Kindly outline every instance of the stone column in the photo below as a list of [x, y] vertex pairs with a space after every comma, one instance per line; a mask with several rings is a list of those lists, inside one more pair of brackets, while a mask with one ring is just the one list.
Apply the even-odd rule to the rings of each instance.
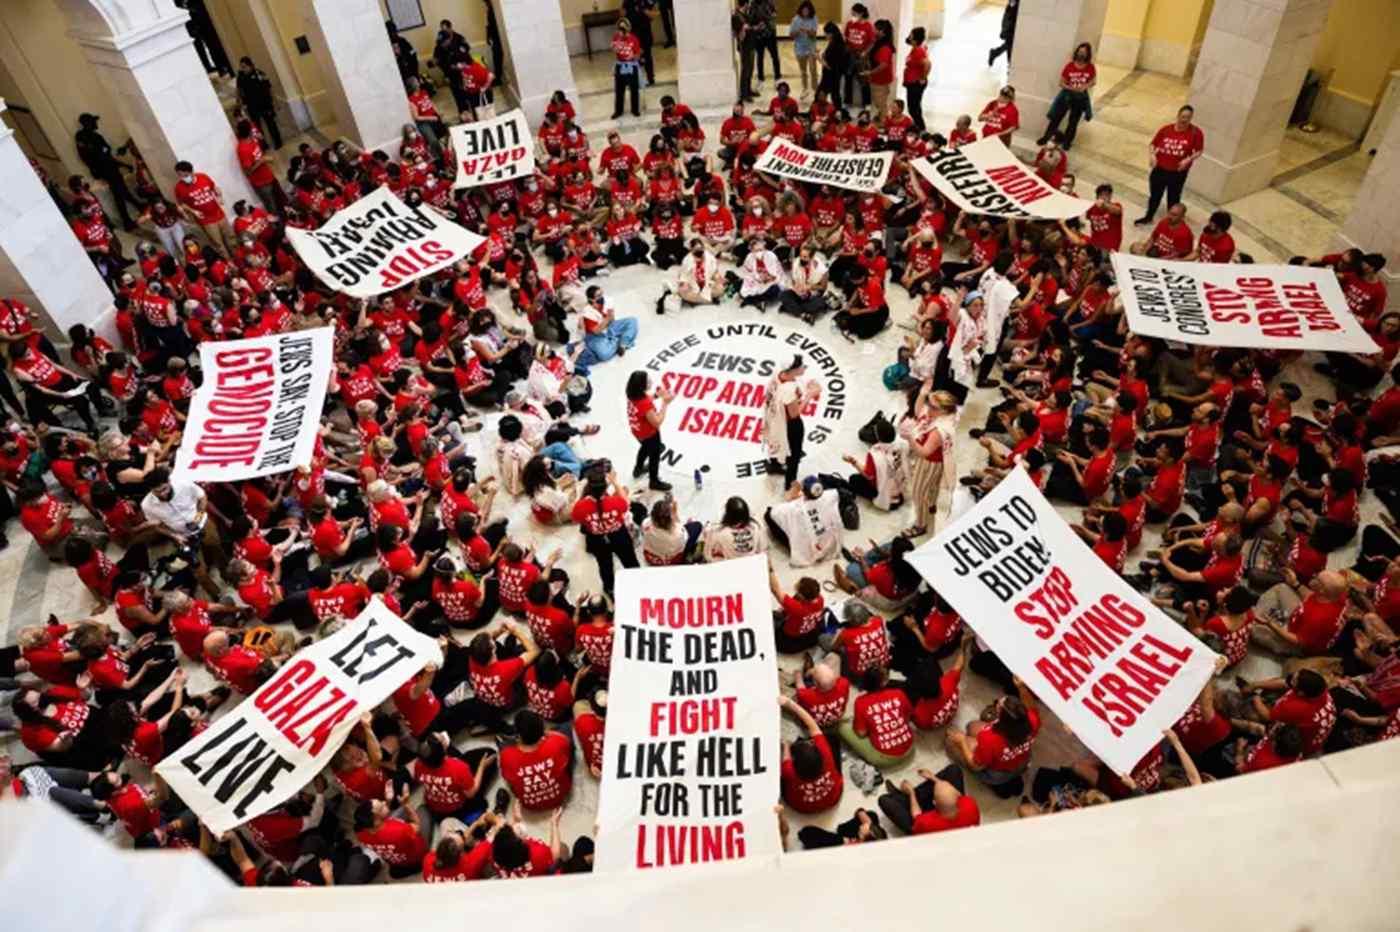
[[[74, 323], [93, 325], [112, 305], [112, 295], [28, 161], [9, 126], [0, 121], [0, 297], [19, 299], [46, 316], [44, 329], [57, 338], [66, 339], [66, 330]], [[0, 99], [0, 113], [6, 108]]]
[[1400, 213], [1395, 205], [1400, 204], [1400, 116], [1392, 121], [1379, 142], [1375, 156], [1358, 192], [1353, 210], [1334, 240], [1334, 249], [1359, 248], [1368, 253], [1375, 252], [1385, 255], [1388, 265], [1381, 273], [1388, 287], [1388, 310], [1400, 309]]
[[577, 92], [572, 71], [559, 0], [507, 0], [497, 5], [498, 22], [506, 54], [508, 74], [502, 76], [532, 126], [540, 125], [551, 94], [560, 89], [575, 100]]
[[1020, 113], [1021, 135], [1034, 139], [1040, 136], [1047, 124], [1047, 112], [1059, 89], [1061, 71], [1079, 43], [1087, 41], [1096, 45], [1103, 30], [1108, 0], [1022, 0], [1018, 17], [1015, 44], [1010, 65], [1008, 84], [1016, 88], [1016, 102]]
[[696, 110], [731, 106], [737, 98], [737, 82], [733, 40], [730, 28], [730, 3], [726, 0], [683, 0], [674, 5], [678, 51], [679, 99]]
[[78, 19], [71, 33], [119, 110], [125, 128], [139, 148], [161, 190], [173, 201], [174, 165], [184, 159], [209, 176], [219, 185], [229, 206], [239, 199], [255, 199], [237, 159], [235, 138], [225, 112], [199, 60], [185, 26], [188, 14], [171, 6], [168, 12], [161, 8], [159, 18], [107, 33], [92, 31], [93, 21]]
[[397, 153], [403, 126], [411, 120], [407, 99], [385, 27], [385, 19], [377, 0], [301, 0], [309, 40], [325, 77], [327, 94], [341, 134], [365, 150], [384, 149], [392, 155]]
[[1196, 110], [1195, 121], [1205, 133], [1206, 150], [1191, 169], [1188, 186], [1211, 202], [1224, 203], [1268, 186], [1276, 170], [1280, 145], [1306, 71], [1325, 27], [1331, 0], [1216, 0], [1193, 79], [1190, 101]]

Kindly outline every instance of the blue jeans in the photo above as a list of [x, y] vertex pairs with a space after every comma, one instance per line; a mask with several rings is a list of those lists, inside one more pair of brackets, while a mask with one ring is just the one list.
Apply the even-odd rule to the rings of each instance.
[[575, 364], [576, 369], [586, 375], [589, 368], [600, 363], [608, 361], [616, 356], [619, 348], [628, 349], [634, 345], [638, 334], [638, 322], [633, 316], [614, 320], [605, 331], [584, 336], [583, 340], [585, 347]]
[[582, 463], [574, 452], [567, 444], [560, 442], [545, 445], [539, 452], [541, 456], [548, 458], [551, 464], [551, 473], [556, 479], [567, 472], [576, 477], [580, 475], [582, 468]]

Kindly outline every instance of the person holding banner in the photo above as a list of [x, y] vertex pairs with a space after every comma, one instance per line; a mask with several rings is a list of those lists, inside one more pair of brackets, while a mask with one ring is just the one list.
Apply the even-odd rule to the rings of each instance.
[[984, 138], [995, 135], [1009, 148], [1014, 133], [1020, 126], [1018, 109], [1015, 104], [1016, 90], [1009, 85], [1002, 88], [996, 98], [985, 106], [977, 118], [983, 125], [981, 135]]

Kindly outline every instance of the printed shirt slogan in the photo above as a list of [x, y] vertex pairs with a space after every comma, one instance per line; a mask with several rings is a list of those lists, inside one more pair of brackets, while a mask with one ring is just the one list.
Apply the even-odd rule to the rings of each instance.
[[1157, 260], [1116, 252], [1112, 256], [1120, 293], [1131, 331], [1142, 335], [1195, 344], [1263, 349], [1332, 351], [1351, 353], [1374, 353], [1380, 350], [1350, 310], [1333, 270], [1291, 265], [1213, 264]]
[[534, 145], [525, 116], [519, 109], [490, 120], [454, 126], [450, 131], [452, 146], [457, 158], [458, 170], [453, 187], [457, 189], [509, 181], [532, 174], [535, 169]]
[[321, 228], [311, 231], [288, 228], [285, 233], [301, 259], [326, 286], [356, 298], [369, 298], [400, 287], [444, 269], [473, 252], [486, 240], [443, 217], [425, 205], [411, 209], [385, 187], [379, 189], [332, 216]]
[[996, 137], [987, 137], [977, 142], [954, 149], [943, 149], [913, 163], [913, 167], [941, 193], [961, 209], [970, 213], [1008, 219], [1065, 219], [1082, 216], [1094, 202], [1064, 194], [1047, 183], [1025, 165]]
[[785, 141], [775, 139], [754, 166], [757, 171], [773, 174], [812, 184], [823, 184], [864, 193], [879, 191], [885, 183], [894, 155], [888, 152], [863, 154], [814, 152]]
[[618, 577], [616, 622], [602, 778], [599, 796], [596, 870], [617, 871], [769, 856], [781, 850], [772, 804], [779, 794], [779, 736], [775, 656], [765, 557], [757, 556], [712, 565], [624, 570]]
[[909, 556], [909, 561], [956, 609], [1003, 662], [1111, 769], [1126, 775], [1162, 740], [1162, 731], [1174, 723], [1196, 697], [1213, 670], [1216, 656], [1127, 584], [1090, 550], [1056, 512], [1021, 468], [1014, 470], [972, 510]]
[[373, 709], [424, 667], [442, 660], [436, 641], [413, 630], [376, 597], [360, 615], [330, 636], [293, 655], [267, 682], [157, 767], [156, 772], [216, 835], [268, 811], [303, 788], [329, 763], [363, 713]]
[[325, 328], [233, 341], [201, 344], [201, 365], [203, 380], [192, 401], [177, 456], [174, 477], [191, 481], [232, 481], [286, 472], [311, 462], [332, 366], [333, 328]]

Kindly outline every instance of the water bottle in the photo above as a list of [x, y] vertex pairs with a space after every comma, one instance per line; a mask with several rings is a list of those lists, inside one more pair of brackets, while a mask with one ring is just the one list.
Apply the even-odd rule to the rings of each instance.
[[703, 487], [703, 471], [699, 468], [694, 469], [694, 478], [695, 490], [700, 491]]

